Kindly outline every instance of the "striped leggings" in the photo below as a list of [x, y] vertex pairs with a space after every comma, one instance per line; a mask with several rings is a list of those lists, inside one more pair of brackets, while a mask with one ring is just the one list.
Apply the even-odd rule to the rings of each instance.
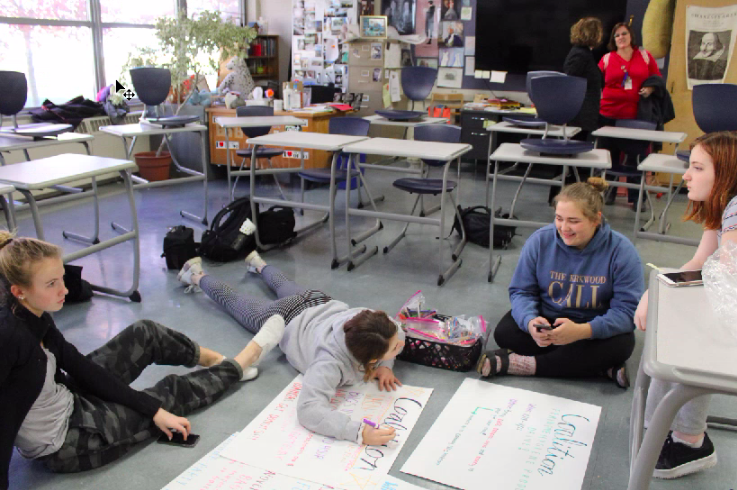
[[201, 280], [199, 286], [210, 298], [220, 305], [240, 324], [254, 334], [258, 332], [266, 320], [272, 316], [278, 314], [282, 316], [287, 324], [295, 317], [307, 308], [326, 303], [332, 299], [322, 291], [305, 289], [287, 278], [280, 270], [273, 266], [267, 265], [262, 270], [260, 276], [273, 292], [277, 294], [277, 299], [273, 301], [257, 298], [244, 294], [237, 293], [227, 284], [206, 274]]

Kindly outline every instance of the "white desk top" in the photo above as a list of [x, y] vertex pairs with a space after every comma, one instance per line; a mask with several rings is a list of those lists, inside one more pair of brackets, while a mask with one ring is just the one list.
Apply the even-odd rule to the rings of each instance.
[[76, 154], [62, 154], [51, 157], [0, 167], [0, 182], [13, 185], [18, 189], [37, 190], [83, 178], [91, 177], [111, 172], [128, 169], [136, 171], [137, 167], [132, 161]]
[[658, 282], [657, 354], [656, 358], [658, 362], [676, 367], [691, 369], [730, 376], [737, 376], [737, 366], [734, 356], [737, 351], [737, 339], [722, 329], [716, 318], [706, 295], [706, 290], [703, 286], [689, 287], [669, 287]]
[[93, 140], [94, 136], [88, 134], [68, 132], [69, 133], [63, 133], [55, 137], [48, 137], [38, 140], [28, 137], [3, 133], [0, 136], [0, 151], [20, 150], [48, 146], [52, 146], [70, 143], [78, 143]]
[[[498, 123], [487, 126], [487, 131], [523, 134], [530, 135], [538, 135], [542, 136], [546, 133], [544, 129], [527, 128], [515, 125], [506, 121], [503, 121]], [[548, 136], [553, 137], [560, 138], [564, 137], [563, 133], [562, 126], [550, 125], [548, 132]], [[566, 135], [570, 137], [574, 136], [580, 132], [582, 128], [576, 127], [566, 127]]]
[[181, 127], [167, 128], [157, 127], [152, 125], [137, 123], [132, 124], [104, 126], [99, 128], [99, 130], [115, 136], [130, 137], [150, 135], [155, 135], [168, 134], [182, 132], [202, 132], [207, 131], [207, 126], [197, 123], [191, 123]]
[[376, 125], [410, 127], [414, 127], [431, 124], [446, 123], [450, 119], [439, 117], [427, 117], [425, 116], [420, 119], [412, 121], [395, 121], [387, 119], [379, 115], [375, 114], [374, 115], [363, 117], [363, 119], [367, 120], [372, 124]]
[[389, 156], [406, 157], [414, 157], [424, 159], [446, 161], [453, 160], [473, 149], [470, 144], [433, 142], [426, 141], [408, 140], [389, 138], [373, 138], [342, 148], [345, 153], [356, 153]]
[[3, 195], [8, 194], [15, 191], [15, 187], [11, 185], [4, 185], [0, 184], [0, 195]]
[[665, 131], [647, 130], [630, 128], [607, 126], [598, 129], [591, 134], [595, 137], [606, 137], [628, 139], [654, 142], [679, 144], [687, 138], [686, 133]]
[[542, 156], [538, 153], [526, 150], [518, 144], [508, 143], [503, 143], [494, 152], [490, 157], [491, 161], [532, 163], [535, 164], [570, 165], [579, 167], [607, 169], [611, 168], [611, 157], [610, 152], [606, 150], [598, 149], [572, 156]]
[[658, 154], [650, 154], [639, 164], [637, 168], [642, 171], [661, 172], [683, 175], [688, 168], [688, 163], [683, 161], [672, 155]]
[[367, 139], [367, 137], [351, 136], [309, 132], [295, 131], [282, 131], [282, 132], [270, 134], [264, 136], [248, 139], [247, 144], [252, 145], [287, 147], [293, 147], [303, 149], [310, 149], [328, 151], [337, 151], [348, 145]]
[[224, 128], [231, 128], [279, 126], [300, 126], [307, 125], [309, 121], [292, 116], [264, 116], [242, 117], [229, 117], [219, 116], [214, 119], [217, 124]]

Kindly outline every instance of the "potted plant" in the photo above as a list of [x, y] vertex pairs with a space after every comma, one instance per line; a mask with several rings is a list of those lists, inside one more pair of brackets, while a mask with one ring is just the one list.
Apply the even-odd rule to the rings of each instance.
[[[220, 60], [225, 60], [234, 56], [247, 57], [249, 44], [258, 36], [255, 28], [243, 27], [222, 19], [219, 12], [203, 11], [189, 18], [182, 13], [177, 18], [160, 18], [155, 21], [156, 34], [159, 44], [159, 49], [147, 48], [139, 49], [134, 53], [130, 54], [124, 68], [123, 79], [127, 79], [128, 69], [145, 66], [156, 66], [168, 68], [172, 76], [172, 101], [177, 103], [176, 114], [180, 112], [186, 103], [197, 93], [200, 79], [206, 72], [217, 73]], [[166, 139], [161, 144], [154, 155], [162, 156]]]

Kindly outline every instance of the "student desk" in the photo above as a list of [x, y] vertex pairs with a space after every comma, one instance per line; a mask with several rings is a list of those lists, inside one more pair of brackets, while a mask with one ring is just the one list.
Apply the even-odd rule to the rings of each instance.
[[[655, 186], [646, 186], [644, 177], [647, 172], [658, 172], [682, 175], [687, 171], [688, 163], [681, 160], [675, 156], [659, 154], [650, 154], [636, 167], [642, 172], [642, 176], [639, 187], [638, 210], [642, 200], [645, 189], [651, 190], [666, 189]], [[636, 213], [635, 222], [635, 239], [640, 238], [644, 238], [688, 245], [698, 246], [700, 240], [666, 235], [669, 226], [666, 222], [666, 214], [675, 196], [683, 185], [683, 180], [677, 185], [676, 192], [672, 192], [672, 186], [667, 187], [668, 195], [668, 199], [665, 208], [660, 216], [660, 228], [658, 233], [646, 232], [644, 228], [640, 228], [639, 224], [640, 212]]]
[[[494, 259], [493, 245], [494, 229], [495, 224], [532, 228], [539, 228], [552, 222], [526, 221], [511, 219], [495, 218], [494, 213], [498, 175], [499, 162], [525, 162], [533, 164], [554, 165], [564, 166], [563, 175], [566, 175], [567, 167], [571, 166], [595, 169], [606, 169], [611, 168], [611, 160], [609, 151], [597, 149], [576, 155], [559, 157], [555, 156], [546, 156], [526, 150], [518, 144], [504, 143], [497, 148], [491, 156], [489, 162], [494, 161], [494, 171], [487, 170], [487, 197], [490, 179], [492, 181], [491, 198], [487, 203], [491, 211], [490, 230], [490, 241], [488, 282], [492, 282], [501, 261], [501, 255]], [[531, 181], [551, 185], [563, 186], [564, 182], [542, 179], [531, 179]]]
[[[382, 212], [360, 209], [346, 209], [347, 237], [349, 248], [352, 242], [361, 241], [357, 239], [351, 239], [348, 216], [353, 215], [371, 217], [405, 222], [440, 226], [440, 240], [438, 261], [440, 274], [438, 280], [438, 285], [442, 285], [460, 266], [462, 262], [459, 256], [465, 244], [464, 240], [452, 256], [453, 261], [449, 268], [444, 270], [442, 260], [443, 242], [445, 222], [445, 209], [446, 185], [448, 170], [452, 161], [457, 159], [460, 165], [460, 157], [471, 150], [471, 145], [462, 143], [447, 143], [386, 138], [372, 138], [344, 147], [342, 152], [350, 154], [367, 154], [383, 156], [394, 156], [406, 158], [413, 157], [425, 160], [432, 160], [448, 162], [444, 167], [443, 174], [443, 189], [441, 194], [439, 218]], [[377, 251], [372, 252], [355, 261], [351, 258], [348, 268], [351, 270], [371, 256]], [[393, 247], [403, 236], [403, 232], [396, 240], [385, 249]]]
[[234, 189], [231, 185], [231, 176], [248, 175], [248, 170], [242, 171], [233, 171], [231, 167], [233, 163], [233, 159], [230, 144], [230, 129], [241, 128], [271, 127], [280, 126], [306, 126], [308, 121], [291, 116], [264, 116], [242, 117], [232, 117], [218, 116], [214, 118], [215, 124], [224, 130], [226, 141], [226, 163], [228, 187], [231, 201], [234, 199]]
[[[737, 340], [728, 333], [723, 331], [708, 300], [704, 286], [688, 287], [669, 287], [659, 282], [656, 271], [651, 271], [649, 283], [649, 302], [645, 343], [635, 386], [630, 423], [630, 490], [645, 490], [649, 487], [656, 462], [664, 441], [677, 412], [683, 404], [700, 395], [713, 393], [718, 394], [737, 395], [737, 364], [733, 361]], [[651, 378], [678, 383], [659, 404], [643, 438], [645, 402]]]
[[[530, 136], [543, 136], [547, 134], [547, 137], [562, 138], [566, 135], [570, 137], [574, 136], [580, 132], [582, 128], [576, 127], [566, 127], [564, 136], [563, 126], [550, 125], [547, 132], [543, 129], [528, 128], [517, 126], [507, 121], [503, 121], [498, 123], [489, 125], [486, 130], [489, 132], [489, 153], [487, 157], [487, 181], [490, 168], [492, 151], [497, 149], [498, 145], [497, 136], [498, 133], [516, 134]], [[518, 199], [525, 182], [542, 183], [548, 183], [549, 179], [530, 178], [529, 175], [533, 166], [533, 163], [528, 163], [527, 168], [523, 176], [505, 175], [519, 167], [519, 162], [514, 162], [513, 166], [503, 170], [498, 173], [498, 179], [503, 180], [516, 181], [520, 182], [511, 204], [509, 214], [512, 217]], [[566, 171], [554, 179], [564, 183], [565, 181]], [[486, 205], [488, 205], [488, 181], [487, 183]], [[577, 172], [574, 166], [574, 172]]]
[[16, 226], [14, 213], [7, 202], [12, 201], [12, 194], [16, 189], [11, 185], [0, 185], [0, 205], [2, 205], [3, 211], [7, 222], [8, 230], [13, 231], [16, 229]]
[[43, 228], [38, 209], [32, 191], [38, 190], [84, 178], [92, 178], [118, 170], [124, 181], [130, 206], [132, 230], [116, 237], [93, 245], [64, 256], [62, 260], [66, 263], [127, 241], [133, 241], [133, 283], [127, 291], [120, 291], [97, 285], [92, 286], [93, 290], [128, 298], [135, 302], [140, 302], [140, 295], [137, 290], [140, 270], [140, 257], [138, 224], [130, 172], [137, 170], [136, 165], [131, 161], [75, 154], [62, 154], [57, 156], [0, 167], [0, 182], [12, 185], [27, 198], [32, 215], [37, 236], [41, 241], [45, 239]]
[[[677, 146], [687, 138], [686, 132], [674, 132], [610, 126], [604, 126], [591, 133], [596, 139], [594, 144], [598, 145], [599, 139], [603, 137], [607, 138], [624, 139], [657, 143], [671, 143]], [[671, 174], [669, 187], [657, 186], [646, 186], [647, 191], [668, 192], [668, 201], [660, 216], [659, 235], [652, 233], [646, 234], [649, 239], [665, 234], [669, 226], [667, 222], [667, 214], [674, 195], [673, 188], [673, 172], [664, 169], [664, 172]], [[647, 230], [653, 223], [652, 217], [640, 230], [639, 221], [643, 196], [641, 192], [636, 211], [635, 238], [642, 231]], [[638, 184], [611, 182], [612, 187], [639, 188]], [[641, 185], [645, 180], [647, 171], [659, 172], [663, 170], [642, 169], [640, 164], [637, 169], [642, 171], [641, 178]], [[682, 186], [682, 182], [677, 185], [675, 193], [676, 195]], [[655, 155], [664, 156], [666, 155], [652, 154], [647, 157]]]
[[[338, 257], [335, 234], [334, 213], [335, 195], [336, 191], [335, 174], [339, 152], [346, 146], [367, 139], [367, 137], [350, 136], [319, 133], [288, 131], [253, 138], [249, 138], [246, 142], [252, 146], [252, 162], [255, 158], [258, 146], [285, 147], [300, 148], [301, 158], [301, 166], [297, 168], [277, 168], [256, 170], [256, 165], [251, 165], [248, 172], [242, 172], [250, 177], [250, 200], [253, 217], [258, 215], [257, 203], [321, 211], [326, 212], [325, 216], [316, 222], [297, 231], [298, 234], [304, 234], [329, 220], [332, 258], [332, 269], [352, 256]], [[329, 206], [286, 200], [258, 197], [255, 184], [257, 175], [273, 175], [281, 173], [298, 173], [305, 170], [305, 159], [304, 150], [317, 150], [332, 152], [331, 173], [329, 192]], [[257, 226], [255, 237], [257, 245], [262, 248], [268, 248], [261, 243]], [[347, 196], [346, 206], [349, 204]], [[376, 228], [378, 230], [378, 222]]]
[[[200, 124], [194, 123], [179, 127], [160, 127], [143, 123], [105, 126], [99, 127], [100, 131], [122, 138], [126, 159], [131, 159], [131, 154], [138, 137], [160, 135], [164, 137], [170, 149], [172, 148], [169, 138], [171, 134], [187, 132], [199, 132], [201, 139], [201, 150], [202, 172], [197, 171], [181, 166], [176, 159], [174, 153], [170, 151], [172, 160], [178, 171], [188, 174], [190, 177], [179, 178], [156, 182], [149, 182], [144, 179], [134, 176], [130, 177], [136, 182], [135, 188], [142, 188], [182, 183], [194, 181], [203, 181], [204, 193], [203, 203], [204, 209], [203, 216], [201, 217], [183, 210], [179, 211], [181, 216], [207, 225], [208, 189], [206, 152], [207, 138], [207, 126]], [[126, 228], [114, 223], [113, 227], [117, 230], [127, 232]], [[130, 138], [130, 144], [127, 143]]]
[[[28, 150], [37, 148], [54, 146], [72, 143], [77, 143], [83, 145], [88, 156], [90, 153], [89, 141], [94, 139], [93, 135], [68, 132], [52, 137], [44, 137], [39, 139], [15, 134], [9, 131], [0, 131], [0, 165], [6, 165], [2, 152], [23, 151], [27, 162], [31, 160]], [[57, 185], [52, 188], [71, 195], [64, 196], [47, 200], [46, 202], [56, 202], [76, 199], [84, 197], [82, 189], [73, 187]], [[90, 243], [98, 242], [99, 229], [96, 225], [94, 234], [89, 237], [70, 233], [67, 237]], [[97, 204], [97, 190], [96, 179], [93, 178], [91, 182], [96, 215], [99, 215]], [[14, 216], [15, 203], [11, 195], [8, 202], [10, 211]]]

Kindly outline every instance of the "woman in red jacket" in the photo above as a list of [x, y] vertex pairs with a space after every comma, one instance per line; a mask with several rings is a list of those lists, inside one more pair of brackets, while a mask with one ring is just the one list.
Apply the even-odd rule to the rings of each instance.
[[[627, 23], [618, 23], [613, 28], [608, 47], [610, 51], [602, 57], [598, 65], [604, 76], [604, 84], [600, 106], [599, 126], [614, 126], [616, 121], [620, 119], [633, 119], [637, 117], [638, 104], [641, 97], [649, 97], [653, 91], [653, 87], [642, 87], [644, 81], [652, 75], [662, 76], [653, 56], [645, 49], [636, 45], [634, 34]], [[615, 165], [620, 162], [620, 151], [614, 140], [602, 142], [602, 147], [609, 149], [612, 154], [612, 161]], [[637, 201], [638, 193], [637, 189], [628, 189], [628, 202], [634, 205]]]

